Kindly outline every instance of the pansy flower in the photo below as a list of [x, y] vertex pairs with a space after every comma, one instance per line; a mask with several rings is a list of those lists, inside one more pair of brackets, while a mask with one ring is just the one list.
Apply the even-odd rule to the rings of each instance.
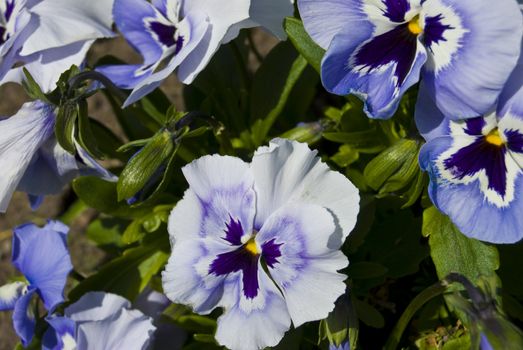
[[520, 53], [520, 45], [523, 29], [523, 19], [517, 1], [511, 0], [298, 0], [299, 9], [306, 29], [313, 39], [327, 51], [322, 63], [321, 70], [323, 84], [328, 91], [341, 95], [352, 93], [364, 100], [366, 113], [372, 118], [386, 119], [393, 115], [403, 94], [421, 79], [425, 82], [424, 88], [446, 117], [473, 118], [486, 112], [495, 102], [507, 79], [514, 68]]
[[27, 346], [31, 341], [34, 334], [35, 324], [34, 318], [30, 313], [29, 307], [32, 297], [36, 294], [41, 298], [46, 309], [52, 312], [57, 305], [64, 301], [63, 292], [68, 274], [72, 269], [71, 259], [67, 249], [66, 236], [69, 230], [67, 226], [57, 221], [49, 221], [45, 227], [40, 228], [32, 224], [28, 224], [17, 227], [13, 231], [12, 261], [14, 265], [25, 277], [28, 282], [15, 282], [0, 288], [0, 310], [13, 310], [13, 321], [14, 329], [21, 339], [23, 345]]
[[41, 202], [42, 196], [57, 193], [68, 183], [77, 176], [96, 175], [108, 180], [116, 180], [114, 176], [98, 164], [80, 145], [76, 143], [77, 157], [71, 155], [58, 144], [54, 135], [55, 117], [55, 107], [39, 101], [25, 103], [14, 116], [0, 120], [0, 168], [5, 169], [0, 179], [0, 212], [6, 211], [13, 193], [17, 190], [29, 193], [34, 208]]
[[120, 65], [99, 67], [98, 70], [108, 76], [116, 85], [133, 91], [125, 103], [126, 107], [156, 89], [176, 68], [178, 77], [183, 83], [190, 84], [199, 72], [203, 70], [221, 44], [228, 42], [237, 36], [240, 29], [260, 25], [265, 25], [274, 32], [283, 36], [282, 25], [284, 16], [292, 14], [293, 7], [290, 0], [154, 0], [150, 3], [144, 0], [115, 0], [113, 12], [116, 25], [126, 39], [143, 56], [143, 63], [135, 65]]
[[337, 298], [345, 292], [345, 275], [337, 272], [346, 267], [349, 261], [339, 249], [355, 225], [359, 207], [359, 192], [346, 177], [329, 169], [306, 144], [276, 138], [268, 147], [261, 147], [256, 152], [250, 165], [235, 157], [213, 155], [200, 158], [182, 169], [190, 187], [170, 215], [168, 228], [172, 245], [172, 254], [162, 276], [164, 292], [173, 302], [190, 305], [196, 313], [206, 314], [218, 307], [224, 308], [219, 320], [215, 337], [220, 344], [231, 349], [259, 349], [278, 344], [292, 323], [297, 327], [304, 323], [325, 318], [333, 308]]
[[420, 95], [417, 108], [418, 127], [427, 140], [420, 153], [420, 165], [428, 171], [431, 179], [429, 194], [435, 205], [450, 218], [464, 234], [477, 239], [494, 243], [513, 243], [523, 239], [523, 218], [521, 214], [523, 210], [523, 124], [523, 85], [522, 66], [518, 66], [501, 95], [496, 110], [483, 116], [461, 121], [447, 120], [427, 95]]
[[96, 39], [115, 36], [111, 29], [112, 22], [111, 9], [114, 0], [93, 0], [89, 1], [73, 0], [0, 0], [0, 83], [10, 82], [22, 82], [25, 78], [23, 71], [24, 67], [28, 70], [44, 92], [49, 92], [54, 89], [61, 74], [73, 65], [81, 65], [89, 48]]
[[130, 302], [123, 297], [113, 294], [101, 292], [88, 292], [76, 302], [65, 309], [64, 316], [50, 316], [46, 318], [50, 326], [43, 338], [43, 350], [67, 350], [71, 349], [82, 350], [111, 350], [115, 349], [138, 350], [147, 349], [155, 328], [150, 317], [146, 316], [140, 311], [131, 308]]

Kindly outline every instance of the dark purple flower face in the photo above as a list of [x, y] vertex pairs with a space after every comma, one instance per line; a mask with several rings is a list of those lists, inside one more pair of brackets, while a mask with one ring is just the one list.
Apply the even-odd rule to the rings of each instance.
[[516, 176], [522, 171], [515, 160], [523, 151], [523, 129], [518, 128], [510, 118], [502, 119], [499, 123], [493, 115], [486, 118], [480, 117], [461, 122], [452, 122], [450, 128], [454, 142], [451, 148], [440, 156], [438, 167], [443, 178], [451, 183], [470, 183], [477, 180], [486, 198], [498, 206], [507, 206], [514, 197], [514, 183]]
[[173, 24], [167, 23], [163, 23], [159, 21], [155, 20], [148, 21], [148, 27], [160, 44], [167, 48], [174, 49], [174, 54], [176, 54], [180, 51], [183, 46], [184, 42], [184, 36], [179, 35], [177, 27]]
[[2, 45], [9, 39], [10, 35], [8, 28], [8, 23], [15, 20], [14, 16], [15, 4], [15, 0], [0, 0], [0, 1], [4, 1], [4, 6], [5, 10], [3, 12], [0, 16], [2, 16], [0, 23], [0, 45]]
[[229, 222], [225, 224], [227, 228], [223, 239], [236, 248], [234, 250], [224, 253], [218, 255], [211, 264], [209, 269], [209, 273], [219, 276], [226, 275], [241, 271], [242, 276], [243, 292], [247, 299], [253, 299], [258, 295], [259, 287], [259, 283], [258, 272], [260, 263], [260, 259], [271, 269], [278, 263], [278, 259], [281, 255], [280, 247], [282, 244], [276, 243], [274, 239], [265, 242], [259, 246], [255, 239], [255, 235], [253, 235], [244, 243], [242, 243], [242, 237], [249, 237], [243, 230], [241, 223], [231, 217]]

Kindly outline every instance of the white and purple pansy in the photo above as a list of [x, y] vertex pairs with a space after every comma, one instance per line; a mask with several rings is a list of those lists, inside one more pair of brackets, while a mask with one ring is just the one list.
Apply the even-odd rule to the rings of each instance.
[[42, 347], [45, 350], [111, 350], [116, 349], [143, 350], [148, 348], [155, 329], [151, 318], [145, 315], [140, 311], [131, 308], [130, 302], [123, 297], [113, 294], [101, 292], [89, 292], [76, 302], [65, 309], [64, 316], [48, 316], [46, 320], [50, 326], [44, 335]]
[[423, 169], [428, 171], [431, 179], [429, 190], [430, 197], [436, 206], [449, 217], [464, 234], [477, 239], [494, 243], [513, 243], [523, 239], [523, 217], [521, 213], [523, 208], [523, 130], [523, 89], [521, 83], [521, 66], [518, 67], [500, 97], [497, 110], [480, 117], [459, 121], [454, 121], [445, 118], [428, 96], [420, 95], [417, 108], [418, 127], [428, 142], [423, 147], [420, 154], [420, 163]]
[[40, 101], [32, 101], [24, 104], [15, 115], [6, 119], [0, 119], [0, 167], [4, 172], [0, 180], [0, 212], [5, 212], [15, 190], [23, 191], [30, 195], [33, 207], [38, 206], [43, 196], [60, 192], [63, 187], [76, 177], [82, 175], [94, 175], [113, 181], [117, 178], [102, 167], [77, 143], [76, 147], [78, 152], [76, 157], [70, 154], [59, 145], [54, 135], [55, 117], [55, 107]]
[[57, 221], [49, 221], [45, 227], [40, 228], [32, 224], [26, 224], [13, 229], [12, 263], [26, 278], [27, 282], [15, 282], [0, 288], [0, 310], [13, 310], [13, 325], [16, 332], [21, 339], [23, 345], [27, 346], [33, 338], [35, 326], [35, 321], [31, 313], [30, 304], [32, 297], [36, 294], [41, 298], [46, 309], [51, 312], [64, 300], [63, 293], [68, 274], [72, 269], [71, 259], [67, 248], [66, 237], [69, 230], [67, 226]]
[[425, 82], [423, 87], [447, 117], [472, 118], [483, 114], [494, 104], [519, 57], [523, 26], [523, 17], [515, 0], [492, 1], [488, 0], [298, 0], [299, 9], [306, 29], [313, 39], [327, 51], [322, 63], [322, 82], [328, 91], [341, 95], [352, 93], [365, 100], [365, 110], [370, 118], [386, 119], [394, 114], [404, 93], [421, 79]]
[[123, 106], [128, 106], [154, 90], [176, 69], [178, 78], [189, 85], [206, 66], [220, 45], [234, 39], [242, 28], [264, 25], [275, 34], [283, 37], [282, 23], [285, 15], [292, 15], [293, 7], [291, 0], [255, 0], [154, 0], [150, 2], [143, 0], [115, 0], [113, 12], [116, 25], [126, 39], [143, 57], [143, 64], [103, 66], [97, 69], [106, 75], [118, 86], [133, 90]]
[[174, 302], [189, 305], [197, 313], [206, 314], [220, 306], [224, 312], [219, 319], [215, 337], [220, 344], [231, 349], [260, 349], [278, 344], [292, 323], [296, 327], [304, 323], [325, 318], [332, 309], [337, 298], [345, 292], [345, 275], [337, 273], [349, 263], [339, 248], [355, 225], [359, 207], [359, 192], [345, 176], [328, 168], [306, 144], [276, 138], [268, 147], [262, 147], [257, 150], [250, 165], [235, 157], [213, 155], [203, 157], [182, 168], [190, 187], [170, 215], [168, 228], [173, 251], [162, 277], [165, 294]]
[[114, 0], [95, 0], [91, 1], [67, 0], [0, 0], [0, 83], [11, 82], [22, 82], [25, 78], [23, 67], [28, 70], [44, 92], [49, 92], [54, 89], [61, 74], [73, 65], [79, 66], [84, 62], [87, 51], [97, 38], [111, 37], [115, 35], [111, 28], [112, 23], [111, 8]]

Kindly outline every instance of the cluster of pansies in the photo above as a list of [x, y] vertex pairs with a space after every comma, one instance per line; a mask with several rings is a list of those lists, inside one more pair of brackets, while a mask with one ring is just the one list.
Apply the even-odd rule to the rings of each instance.
[[[0, 119], [0, 211], [5, 213], [15, 191], [25, 192], [35, 210], [46, 195], [58, 193], [75, 178], [88, 175], [114, 184], [119, 178], [98, 163], [80, 129], [84, 124], [69, 121], [63, 110], [102, 87], [97, 82], [83, 87], [81, 94], [75, 95], [80, 79], [63, 80], [72, 67], [89, 79], [96, 76], [107, 88], [131, 91], [120, 101], [123, 108], [132, 106], [154, 92], [174, 71], [180, 81], [190, 86], [222, 46], [238, 38], [244, 29], [259, 27], [285, 41], [284, 18], [293, 16], [296, 7], [308, 35], [326, 52], [321, 62], [321, 82], [329, 93], [344, 96], [352, 93], [364, 102], [364, 113], [371, 119], [392, 119], [409, 89], [419, 86], [414, 118], [419, 133], [426, 141], [419, 153], [419, 166], [431, 176], [427, 192], [434, 205], [449, 218], [464, 235], [491, 243], [516, 243], [523, 237], [523, 72], [521, 52], [523, 16], [516, 0], [296, 0], [189, 0], [0, 0], [0, 82], [16, 82], [31, 90], [34, 101], [26, 102], [14, 116]], [[187, 156], [191, 161], [180, 169], [189, 186], [170, 213], [167, 228], [172, 252], [161, 274], [161, 290], [172, 303], [188, 306], [197, 315], [218, 315], [214, 337], [216, 344], [235, 350], [255, 350], [278, 345], [287, 331], [307, 323], [326, 319], [335, 307], [335, 301], [348, 292], [345, 271], [349, 263], [342, 247], [356, 225], [360, 206], [360, 191], [345, 175], [330, 168], [308, 144], [277, 137], [246, 158], [221, 155]], [[128, 299], [101, 290], [88, 292], [76, 300], [63, 297], [67, 279], [73, 269], [67, 245], [68, 226], [51, 220], [42, 229], [30, 223], [13, 229], [12, 262], [23, 276], [0, 288], [0, 311], [12, 310], [13, 327], [25, 348], [37, 338], [43, 349], [147, 349], [154, 339], [157, 320], [134, 307]], [[97, 39], [121, 36], [142, 56], [141, 64], [104, 64], [92, 69], [86, 63], [87, 52]], [[166, 123], [158, 135], [184, 129], [179, 117], [175, 123]], [[349, 340], [330, 344], [331, 349], [349, 349]], [[149, 151], [145, 145], [130, 161]], [[129, 206], [140, 200], [130, 195], [126, 201]], [[36, 326], [39, 319], [45, 320], [43, 330]], [[491, 347], [484, 335], [483, 348]]]

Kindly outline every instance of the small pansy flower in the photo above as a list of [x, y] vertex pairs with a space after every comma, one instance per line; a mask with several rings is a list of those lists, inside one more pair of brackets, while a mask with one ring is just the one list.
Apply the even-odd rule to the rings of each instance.
[[50, 312], [64, 300], [63, 293], [68, 274], [72, 269], [71, 261], [66, 242], [66, 236], [69, 230], [67, 226], [57, 221], [49, 221], [45, 227], [40, 228], [32, 224], [21, 225], [13, 230], [12, 263], [25, 277], [28, 282], [15, 282], [0, 288], [0, 311], [13, 310], [13, 323], [15, 331], [21, 339], [23, 345], [27, 346], [31, 341], [34, 335], [35, 323], [34, 317], [30, 315], [29, 308], [32, 297], [36, 294], [41, 298], [46, 309]]
[[58, 144], [54, 135], [55, 119], [55, 107], [39, 101], [32, 101], [24, 104], [15, 115], [6, 119], [0, 119], [0, 166], [3, 170], [3, 174], [0, 178], [0, 212], [6, 211], [13, 193], [17, 190], [28, 193], [32, 200], [33, 208], [39, 204], [43, 196], [60, 192], [63, 187], [78, 175], [96, 175], [111, 181], [116, 178], [102, 167], [77, 143], [76, 146], [78, 153], [77, 157], [70, 154]]
[[427, 140], [420, 153], [420, 163], [423, 169], [428, 171], [431, 179], [429, 194], [435, 205], [450, 218], [463, 233], [470, 237], [494, 243], [513, 243], [523, 239], [523, 216], [521, 215], [523, 208], [523, 105], [522, 66], [518, 66], [502, 93], [496, 110], [483, 116], [461, 121], [453, 121], [445, 118], [428, 96], [420, 95], [417, 108], [418, 127]]
[[386, 119], [393, 115], [403, 94], [421, 79], [425, 82], [424, 88], [446, 116], [471, 118], [485, 113], [494, 103], [517, 62], [523, 30], [523, 18], [515, 0], [307, 0], [298, 0], [299, 9], [306, 29], [313, 39], [327, 51], [322, 63], [321, 71], [323, 84], [328, 91], [340, 95], [355, 94], [365, 101], [365, 112], [372, 118]]
[[[132, 104], [155, 89], [176, 69], [178, 78], [186, 84], [190, 84], [199, 72], [204, 69], [220, 45], [234, 39], [238, 34], [240, 29], [262, 25], [278, 35], [284, 36], [282, 24], [285, 16], [292, 15], [293, 4], [288, 0], [155, 0], [150, 3], [144, 0], [115, 0], [113, 12], [116, 25], [126, 39], [143, 56], [143, 63], [135, 65], [100, 66], [98, 70], [106, 75], [118, 86], [133, 90], [124, 105]], [[162, 61], [167, 64], [161, 68]]]
[[129, 301], [118, 295], [101, 292], [89, 292], [76, 302], [65, 309], [64, 316], [50, 316], [46, 318], [50, 326], [44, 336], [42, 348], [46, 350], [112, 350], [116, 349], [137, 350], [146, 350], [150, 344], [151, 338], [155, 328], [150, 317], [146, 316], [140, 311], [132, 309]]
[[55, 89], [57, 81], [62, 73], [73, 65], [81, 65], [84, 61], [87, 52], [96, 39], [115, 36], [111, 29], [112, 22], [111, 9], [114, 0], [93, 0], [89, 1], [71, 0], [0, 0], [0, 83], [11, 82], [20, 82], [26, 79], [22, 68], [28, 70], [44, 92], [49, 92]]
[[345, 275], [337, 272], [347, 266], [348, 260], [339, 249], [355, 225], [359, 207], [359, 192], [346, 177], [329, 169], [306, 144], [278, 139], [256, 151], [251, 164], [233, 157], [215, 155], [202, 157], [183, 168], [183, 172], [190, 186], [171, 214], [168, 227], [173, 251], [162, 277], [164, 292], [173, 302], [190, 305], [196, 313], [207, 314], [219, 306], [224, 310], [219, 320], [215, 337], [220, 344], [231, 349], [260, 349], [278, 344], [292, 323], [297, 327], [304, 323], [325, 318], [333, 308], [337, 298], [345, 292]]

